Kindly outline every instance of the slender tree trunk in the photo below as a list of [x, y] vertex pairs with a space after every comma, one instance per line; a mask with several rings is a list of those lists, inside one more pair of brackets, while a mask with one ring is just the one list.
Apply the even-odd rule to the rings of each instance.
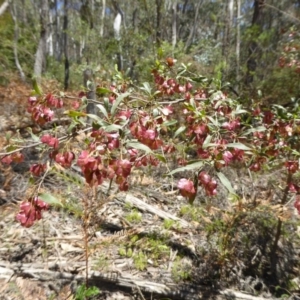
[[228, 70], [228, 65], [229, 51], [230, 45], [231, 29], [233, 21], [234, 0], [228, 0], [224, 10], [225, 12], [225, 29], [224, 33], [223, 40], [222, 54], [224, 63], [223, 72], [222, 71], [224, 77], [224, 74], [226, 77]]
[[9, 5], [9, 1], [7, 0], [3, 2], [3, 3], [0, 7], [0, 16], [5, 12]]
[[104, 33], [105, 16], [106, 4], [106, 0], [102, 0], [102, 4], [101, 19], [100, 31], [99, 34], [100, 32], [100, 37], [103, 37]]
[[55, 26], [55, 57], [57, 61], [61, 61], [62, 52], [61, 49], [61, 39], [60, 30], [59, 25], [60, 27], [58, 8], [58, 0], [54, 0], [55, 12], [55, 22], [54, 20]]
[[69, 64], [68, 45], [68, 36], [67, 32], [68, 28], [68, 0], [64, 0], [64, 17], [63, 28], [64, 44], [64, 48], [65, 64], [65, 68], [64, 85], [64, 89], [67, 90], [69, 86]]
[[240, 27], [241, 9], [241, 0], [237, 0], [237, 25], [236, 44], [236, 80], [237, 84], [239, 84], [240, 76], [240, 50], [241, 36]]
[[48, 47], [49, 51], [48, 49], [49, 56], [51, 56], [52, 57], [54, 53], [53, 44], [53, 19], [52, 14], [53, 13], [49, 12], [49, 20], [51, 25], [50, 26], [48, 41]]
[[13, 19], [14, 23], [14, 42], [13, 46], [15, 63], [18, 70], [21, 78], [24, 83], [26, 78], [19, 61], [18, 56], [18, 45], [19, 33], [19, 29], [16, 11], [16, 5], [17, 4], [13, 3], [11, 5], [11, 15]]
[[162, 0], [156, 0], [156, 46], [159, 47], [161, 43], [161, 16]]
[[185, 45], [184, 50], [186, 52], [192, 44], [194, 37], [197, 26], [199, 11], [201, 5], [204, 2], [199, 0], [196, 7], [195, 12], [194, 18], [193, 25], [188, 38]]
[[177, 43], [177, 0], [174, 0], [173, 4], [172, 5], [172, 46], [174, 49]]
[[43, 0], [41, 1], [40, 22], [40, 37], [37, 50], [35, 57], [34, 72], [34, 76], [38, 83], [39, 82], [40, 82], [43, 71], [45, 67], [46, 61], [46, 50], [47, 30], [47, 26], [48, 6], [48, 2], [47, 0]]
[[[249, 44], [248, 51], [247, 71], [246, 78], [245, 82], [247, 85], [253, 82], [254, 76], [255, 70], [256, 72], [257, 62], [257, 57], [258, 45], [256, 41], [256, 35]], [[254, 3], [254, 9], [252, 21], [252, 27], [258, 26], [260, 28], [259, 32], [260, 31], [262, 30], [261, 26], [262, 20], [262, 9], [264, 5], [264, 0], [255, 0]]]

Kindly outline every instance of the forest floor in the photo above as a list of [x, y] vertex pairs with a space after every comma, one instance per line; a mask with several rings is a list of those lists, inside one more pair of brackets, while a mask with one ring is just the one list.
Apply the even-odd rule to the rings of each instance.
[[[239, 299], [299, 299], [300, 282], [299, 265], [299, 222], [291, 201], [283, 207], [278, 204], [281, 196], [280, 183], [284, 184], [285, 174], [280, 170], [273, 170], [266, 175], [250, 176], [244, 169], [234, 168], [223, 170], [242, 200], [235, 202], [229, 199], [225, 188], [219, 184], [219, 195], [209, 200], [200, 190], [193, 206], [189, 205], [186, 199], [180, 196], [176, 187], [177, 178], [168, 178], [164, 167], [132, 172], [129, 192], [119, 192], [115, 186], [105, 182], [98, 191], [90, 191], [84, 184], [76, 168], [68, 171], [57, 165], [52, 173], [48, 174], [42, 187], [43, 192], [51, 193], [64, 204], [62, 208], [54, 207], [43, 214], [43, 219], [30, 228], [21, 227], [15, 220], [19, 203], [31, 194], [32, 188], [29, 183], [28, 165], [36, 159], [34, 151], [29, 150], [24, 153], [27, 160], [22, 166], [1, 166], [0, 175], [0, 300], [55, 299], [80, 299], [80, 286], [88, 280], [89, 286], [99, 287], [100, 293], [87, 299]], [[8, 86], [0, 87], [1, 112], [0, 153], [5, 145], [5, 135], [10, 131], [16, 134], [16, 129], [32, 125], [25, 112], [27, 98], [30, 94], [30, 87], [13, 79]], [[274, 249], [274, 239], [279, 218], [283, 222], [284, 233]], [[174, 163], [170, 157], [169, 165]]]

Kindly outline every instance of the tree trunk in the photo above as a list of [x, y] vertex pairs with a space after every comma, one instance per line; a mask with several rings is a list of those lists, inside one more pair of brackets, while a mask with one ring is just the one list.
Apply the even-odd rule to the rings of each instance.
[[14, 42], [13, 46], [15, 63], [18, 70], [20, 74], [21, 79], [25, 82], [25, 75], [20, 64], [18, 57], [18, 45], [19, 33], [19, 29], [17, 17], [16, 8], [16, 3], [12, 3], [11, 6], [11, 15], [13, 19], [14, 23]]
[[[237, 85], [238, 86], [240, 78], [240, 46], [241, 40], [240, 42], [241, 36], [240, 27], [241, 9], [241, 0], [237, 0], [237, 24], [236, 45], [236, 79]], [[238, 90], [236, 86], [236, 88], [237, 92]]]
[[198, 1], [195, 11], [194, 22], [193, 20], [193, 25], [188, 38], [185, 45], [184, 50], [185, 52], [189, 49], [192, 44], [194, 37], [197, 26], [199, 11], [201, 4], [202, 6], [203, 1]]
[[64, 89], [67, 90], [69, 86], [69, 66], [68, 47], [68, 36], [67, 32], [68, 28], [68, 0], [64, 0], [64, 19], [63, 26], [64, 44], [64, 48], [65, 64], [65, 68], [64, 85]]
[[162, 0], [156, 0], [156, 46], [159, 47], [161, 43], [161, 14]]
[[104, 33], [105, 16], [106, 4], [106, 0], [102, 0], [102, 5], [101, 18], [100, 33], [99, 31], [100, 37], [103, 37]]
[[9, 5], [9, 1], [7, 0], [3, 2], [3, 3], [0, 7], [0, 16], [5, 12]]
[[172, 5], [172, 46], [174, 49], [177, 43], [177, 1], [175, 0], [174, 1]]
[[48, 52], [50, 57], [53, 57], [54, 52], [53, 45], [53, 25], [52, 27], [53, 21], [53, 17], [51, 11], [49, 14], [49, 21], [51, 25], [50, 26], [48, 41]]
[[[256, 41], [256, 36], [254, 36], [254, 38], [250, 41], [248, 49], [247, 71], [245, 83], [247, 84], [247, 85], [253, 82], [254, 76], [255, 70], [256, 72], [257, 62], [257, 57], [258, 45]], [[258, 31], [262, 30], [261, 26], [262, 20], [262, 9], [264, 5], [264, 0], [255, 0], [254, 3], [254, 9], [252, 21], [252, 28], [256, 26], [258, 26], [260, 30]]]
[[40, 22], [40, 37], [37, 50], [35, 57], [34, 72], [34, 76], [38, 83], [40, 82], [43, 71], [45, 67], [46, 59], [46, 50], [47, 30], [47, 26], [48, 6], [48, 2], [47, 0], [43, 0], [41, 1]]
[[232, 0], [228, 0], [227, 5], [224, 10], [225, 12], [225, 30], [223, 38], [222, 56], [223, 58], [224, 66], [222, 69], [223, 76], [227, 77], [226, 76], [228, 71], [228, 62], [229, 54], [230, 42], [231, 32], [231, 28], [233, 21], [233, 17], [234, 1]]

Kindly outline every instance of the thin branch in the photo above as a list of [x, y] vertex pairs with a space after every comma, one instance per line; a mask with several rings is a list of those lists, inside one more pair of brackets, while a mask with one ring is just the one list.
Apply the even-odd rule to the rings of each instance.
[[299, 19], [288, 13], [272, 5], [265, 3], [262, 5], [273, 9], [292, 19], [298, 23], [300, 23], [300, 19]]

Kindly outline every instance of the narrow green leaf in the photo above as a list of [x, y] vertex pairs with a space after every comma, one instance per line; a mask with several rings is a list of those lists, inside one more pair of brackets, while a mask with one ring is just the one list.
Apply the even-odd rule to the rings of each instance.
[[41, 88], [38, 83], [36, 78], [34, 78], [33, 81], [33, 88], [36, 94], [40, 96], [44, 93], [43, 92]]
[[266, 130], [266, 127], [262, 126], [257, 126], [259, 127], [251, 128], [245, 131], [243, 135], [244, 135], [244, 136], [249, 134], [252, 133], [257, 132], [261, 132]]
[[248, 111], [244, 109], [241, 108], [241, 105], [238, 105], [236, 109], [233, 113], [236, 115], [244, 113], [248, 113]]
[[125, 98], [131, 94], [128, 92], [126, 93], [124, 93], [118, 96], [112, 106], [111, 111], [111, 115], [114, 116], [116, 112], [116, 110], [117, 108], [124, 99]]
[[197, 77], [192, 77], [191, 80], [195, 82], [206, 82], [208, 79], [204, 76], [199, 76]]
[[102, 113], [106, 118], [108, 118], [108, 114], [106, 109], [105, 108], [102, 104], [97, 104], [96, 107], [98, 107]]
[[182, 126], [178, 128], [174, 134], [174, 138], [175, 138], [179, 135], [186, 130], [186, 126]]
[[104, 96], [104, 95], [112, 93], [112, 91], [106, 88], [100, 87], [99, 86], [96, 90], [96, 93], [100, 96]]
[[143, 90], [149, 94], [147, 95], [151, 95], [151, 87], [149, 83], [147, 82], [142, 83], [143, 87], [139, 88], [142, 90]]
[[57, 198], [50, 194], [44, 193], [42, 193], [38, 195], [39, 198], [45, 202], [51, 205], [56, 205], [63, 206], [62, 204]]
[[167, 121], [163, 123], [162, 122], [162, 126], [166, 126], [167, 127], [172, 126], [178, 123], [178, 121], [173, 119], [168, 121]]
[[235, 195], [236, 194], [230, 182], [226, 176], [221, 172], [217, 172], [217, 175], [221, 182], [229, 192], [230, 193]]
[[210, 144], [212, 137], [211, 135], [207, 135], [207, 136], [203, 143], [202, 147], [203, 149], [207, 148]]
[[66, 111], [63, 113], [71, 117], [84, 117], [87, 115], [84, 113], [79, 111], [70, 110]]
[[214, 126], [218, 127], [219, 125], [218, 120], [213, 118], [214, 117], [208, 116], [206, 117], [211, 121]]
[[169, 176], [179, 172], [185, 171], [192, 170], [200, 168], [204, 165], [204, 162], [202, 161], [195, 161], [197, 162], [192, 162], [189, 164], [183, 167], [178, 168], [174, 170], [173, 170], [166, 175], [170, 175]]
[[164, 155], [154, 153], [154, 156], [159, 160], [164, 163], [166, 163], [167, 162], [165, 156], [162, 156]]
[[32, 128], [30, 127], [29, 126], [26, 130], [30, 133], [31, 137], [34, 142], [40, 142], [40, 138], [32, 132]]
[[147, 146], [139, 142], [136, 142], [132, 141], [125, 144], [127, 145], [125, 146], [129, 147], [139, 150], [145, 151], [147, 154], [152, 153], [153, 153], [151, 149]]
[[107, 132], [111, 132], [118, 131], [122, 129], [122, 126], [114, 124], [110, 124], [112, 125], [105, 126], [103, 129]]
[[[94, 114], [86, 114], [86, 116], [100, 123], [101, 124], [104, 122], [103, 119], [102, 119], [98, 116]], [[105, 122], [108, 126], [110, 124], [106, 122]]]
[[226, 146], [229, 148], [236, 148], [242, 150], [252, 150], [251, 148], [241, 143], [228, 143]]

